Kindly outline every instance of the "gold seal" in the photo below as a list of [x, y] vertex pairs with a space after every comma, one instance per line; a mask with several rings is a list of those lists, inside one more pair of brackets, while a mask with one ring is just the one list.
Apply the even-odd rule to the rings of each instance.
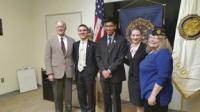
[[157, 33], [158, 35], [161, 34], [161, 30], [157, 30]]
[[140, 30], [142, 34], [143, 38], [144, 36], [144, 42], [147, 38], [149, 30], [151, 30], [155, 27], [154, 26], [150, 21], [143, 18], [138, 18], [138, 19], [131, 21], [128, 25], [126, 29], [126, 37], [128, 40], [130, 39], [128, 39], [131, 31], [136, 28]]
[[200, 37], [200, 16], [196, 15], [192, 14], [194, 15], [189, 15], [183, 18], [180, 23], [178, 28], [179, 30], [180, 35], [185, 39], [190, 40], [196, 39], [196, 38]]

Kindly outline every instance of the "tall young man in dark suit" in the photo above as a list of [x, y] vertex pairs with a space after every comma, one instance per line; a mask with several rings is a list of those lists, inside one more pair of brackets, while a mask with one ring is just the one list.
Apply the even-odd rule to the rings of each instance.
[[74, 43], [73, 46], [73, 57], [75, 64], [75, 75], [77, 87], [78, 97], [79, 103], [81, 108], [81, 112], [95, 112], [95, 78], [97, 74], [97, 66], [95, 56], [95, 43], [89, 40], [88, 39], [88, 28], [86, 25], [82, 24], [78, 26], [78, 34], [80, 38], [80, 41]]
[[105, 30], [107, 34], [107, 35], [100, 39], [101, 40], [97, 43], [96, 54], [96, 58], [99, 70], [101, 75], [100, 74], [100, 78], [104, 100], [104, 112], [112, 112], [112, 103], [113, 101], [113, 106], [114, 112], [121, 112], [121, 100], [120, 96], [122, 88], [122, 81], [126, 80], [125, 79], [125, 71], [123, 63], [126, 52], [126, 43], [125, 38], [118, 35], [115, 31], [117, 27], [115, 21], [111, 18], [109, 18], [105, 21], [104, 26]]

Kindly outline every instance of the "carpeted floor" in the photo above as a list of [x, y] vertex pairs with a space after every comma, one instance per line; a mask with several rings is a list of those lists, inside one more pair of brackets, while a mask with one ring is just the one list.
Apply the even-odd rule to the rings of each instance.
[[[18, 91], [10, 93], [5, 95], [1, 95], [0, 98], [0, 112], [54, 112], [54, 103], [50, 101], [48, 101], [43, 99], [42, 88], [39, 88], [39, 89], [23, 93], [19, 93]], [[122, 112], [136, 112], [134, 111], [135, 107], [130, 104], [126, 102], [123, 102], [122, 107]], [[97, 104], [96, 112], [100, 112], [104, 111], [102, 109], [103, 107], [101, 102]], [[73, 112], [80, 112], [80, 111], [77, 106], [73, 106]], [[169, 111], [172, 112], [177, 112], [175, 111]]]

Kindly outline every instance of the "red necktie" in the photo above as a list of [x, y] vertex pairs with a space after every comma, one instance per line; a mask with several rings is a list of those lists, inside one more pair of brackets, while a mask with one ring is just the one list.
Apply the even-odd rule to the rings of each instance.
[[110, 37], [108, 37], [108, 48], [111, 44], [112, 38]]

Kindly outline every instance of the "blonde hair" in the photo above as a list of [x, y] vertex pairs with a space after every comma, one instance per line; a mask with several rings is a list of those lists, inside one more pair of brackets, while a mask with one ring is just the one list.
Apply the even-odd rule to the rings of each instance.
[[[163, 35], [158, 35], [157, 35], [159, 39], [160, 37], [160, 42], [159, 46], [156, 50], [162, 49], [165, 48], [169, 50], [171, 52], [172, 52], [172, 48], [170, 43], [167, 37]], [[153, 50], [149, 47], [148, 43], [147, 46], [146, 50], [147, 52], [151, 52]], [[150, 38], [151, 38], [151, 37], [150, 36]]]

